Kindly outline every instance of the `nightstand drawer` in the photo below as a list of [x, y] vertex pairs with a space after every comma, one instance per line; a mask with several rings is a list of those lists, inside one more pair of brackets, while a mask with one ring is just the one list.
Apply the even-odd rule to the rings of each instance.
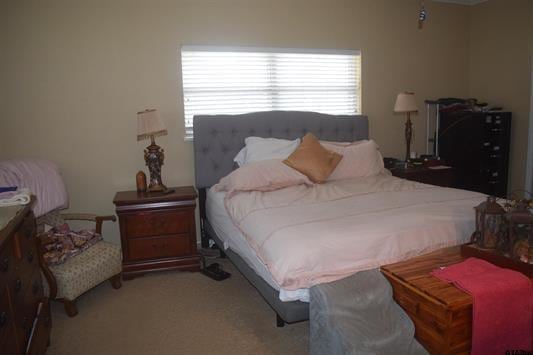
[[132, 239], [128, 241], [128, 245], [129, 259], [134, 260], [149, 259], [170, 257], [186, 255], [191, 253], [191, 249], [190, 236], [187, 234], [157, 237]]
[[190, 229], [191, 211], [185, 211], [161, 212], [142, 212], [132, 215], [128, 215], [126, 218], [126, 224], [127, 234], [129, 238], [148, 237], [156, 235], [163, 235], [188, 233]]

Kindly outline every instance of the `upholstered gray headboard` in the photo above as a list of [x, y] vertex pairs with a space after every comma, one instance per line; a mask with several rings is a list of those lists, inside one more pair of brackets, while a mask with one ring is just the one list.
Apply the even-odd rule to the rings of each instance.
[[215, 184], [223, 177], [230, 173], [234, 167], [233, 159], [243, 146], [245, 138], [249, 136], [268, 137], [287, 139], [295, 139], [304, 136], [307, 132], [311, 132], [321, 140], [338, 141], [354, 141], [368, 138], [368, 120], [366, 116], [358, 115], [330, 115], [311, 112], [285, 111], [268, 111], [234, 115], [203, 115], [195, 116], [193, 130], [194, 138], [195, 181], [198, 189], [209, 187]]

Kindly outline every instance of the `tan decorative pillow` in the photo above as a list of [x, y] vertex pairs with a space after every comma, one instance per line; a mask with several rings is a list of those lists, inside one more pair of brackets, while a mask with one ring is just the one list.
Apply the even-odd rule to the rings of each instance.
[[306, 176], [312, 181], [316, 183], [324, 183], [342, 159], [342, 155], [328, 150], [321, 145], [316, 137], [312, 134], [308, 132], [303, 138], [301, 143], [295, 151], [285, 160], [283, 162]]

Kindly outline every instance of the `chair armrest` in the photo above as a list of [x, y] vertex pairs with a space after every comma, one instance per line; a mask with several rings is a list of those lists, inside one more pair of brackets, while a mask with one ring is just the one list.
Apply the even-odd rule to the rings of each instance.
[[97, 233], [101, 234], [102, 230], [102, 225], [103, 221], [110, 221], [115, 222], [117, 218], [113, 215], [105, 216], [99, 216], [94, 214], [76, 213], [67, 213], [65, 214], [61, 214], [64, 220], [79, 220], [92, 221], [96, 222], [96, 227], [95, 229]]

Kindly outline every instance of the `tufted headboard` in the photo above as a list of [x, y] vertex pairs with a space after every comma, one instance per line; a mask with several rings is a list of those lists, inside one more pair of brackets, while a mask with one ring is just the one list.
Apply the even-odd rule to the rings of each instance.
[[244, 145], [245, 138], [249, 136], [268, 137], [287, 139], [294, 139], [303, 137], [307, 132], [311, 132], [321, 140], [338, 141], [354, 141], [368, 138], [368, 120], [366, 116], [358, 115], [331, 115], [312, 112], [286, 111], [267, 111], [233, 115], [203, 115], [195, 116], [193, 128], [194, 140], [195, 180], [197, 189], [207, 188], [215, 184], [223, 177], [229, 174], [234, 168], [233, 158]]

